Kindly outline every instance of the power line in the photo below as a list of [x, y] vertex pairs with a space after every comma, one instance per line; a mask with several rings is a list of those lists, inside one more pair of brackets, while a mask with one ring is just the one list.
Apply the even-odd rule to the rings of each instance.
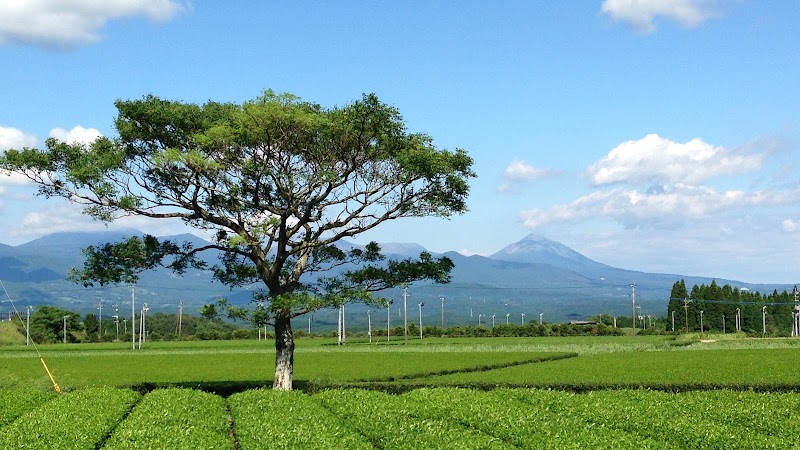
[[[45, 362], [43, 357], [36, 344], [34, 339], [30, 339], [30, 343], [31, 342], [47, 374], [50, 379], [54, 389], [60, 395], [62, 392], [55, 379]], [[0, 284], [5, 294], [12, 306], [16, 315], [21, 322], [22, 318], [20, 313], [16, 307], [13, 300], [3, 284], [2, 280], [0, 280]], [[29, 325], [28, 327], [28, 337], [29, 335]], [[65, 339], [66, 337], [66, 331], [65, 333]]]

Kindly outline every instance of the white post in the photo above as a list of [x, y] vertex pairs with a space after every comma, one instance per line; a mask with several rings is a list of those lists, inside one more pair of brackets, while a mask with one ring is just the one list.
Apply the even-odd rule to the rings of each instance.
[[521, 313], [521, 325], [524, 326], [525, 324], [524, 317], [525, 319], [525, 313]]
[[67, 323], [67, 318], [70, 316], [65, 315], [63, 318], [63, 343], [66, 344]]
[[368, 332], [369, 342], [372, 343], [371, 321], [371, 311], [369, 310], [367, 311], [368, 317]]
[[674, 333], [675, 329], [675, 311], [671, 311], [672, 326], [672, 330]]
[[344, 326], [343, 322], [344, 310], [343, 305], [341, 305], [338, 312], [338, 326], [337, 330], [338, 340], [338, 345], [344, 345]]
[[183, 304], [183, 300], [180, 300], [179, 305], [179, 313], [178, 320], [177, 335], [181, 337], [182, 331], [182, 316]]
[[147, 339], [145, 338], [146, 330], [145, 321], [146, 313], [149, 309], [146, 302], [144, 303], [141, 311], [140, 322], [139, 348], [141, 350], [143, 342]]
[[543, 313], [540, 313], [539, 316], [539, 325], [542, 325], [543, 323]]
[[98, 338], [102, 337], [102, 312], [103, 306], [102, 297], [98, 305], [99, 314], [98, 319], [98, 324], [99, 322], [98, 329]]
[[135, 303], [135, 286], [131, 285], [131, 304], [132, 318], [131, 316], [132, 326], [131, 328], [132, 332], [132, 350], [136, 350], [136, 326]]
[[116, 341], [120, 340], [119, 339], [119, 305], [115, 303], [114, 305], [115, 315], [115, 323], [116, 337]]
[[441, 303], [441, 327], [444, 331], [444, 296], [440, 297]]
[[632, 293], [632, 325], [633, 329], [632, 331], [632, 335], [635, 336], [636, 332], [636, 315], [635, 294], [635, 283], [631, 283]]
[[737, 332], [741, 331], [741, 323], [740, 308], [737, 308], [736, 311], [736, 330]]
[[27, 305], [26, 310], [26, 345], [30, 345], [30, 311], [31, 307]]
[[390, 340], [390, 326], [391, 306], [391, 300], [387, 305], [387, 342], [391, 341]]
[[420, 337], [421, 341], [423, 338], [423, 333], [422, 326], [423, 328], [422, 319], [422, 308], [424, 305], [425, 304], [421, 302], [418, 306], [419, 306], [419, 319]]
[[506, 324], [509, 325], [509, 321], [510, 313], [508, 313], [506, 314], [507, 322]]
[[767, 307], [765, 306], [763, 306], [762, 313], [762, 326], [763, 334], [766, 335], [766, 313]]
[[703, 321], [703, 317], [704, 311], [702, 310], [700, 310], [700, 332], [702, 333], [704, 332]]
[[407, 345], [408, 338], [408, 334], [407, 311], [407, 287], [404, 287], [403, 294], [404, 319], [404, 345]]
[[495, 326], [495, 321], [496, 315], [493, 314], [492, 317], [492, 328], [496, 327]]

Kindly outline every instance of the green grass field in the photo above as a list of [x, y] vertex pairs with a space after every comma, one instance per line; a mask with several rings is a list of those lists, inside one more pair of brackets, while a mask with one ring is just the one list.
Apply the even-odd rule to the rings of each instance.
[[[796, 448], [800, 431], [800, 339], [746, 339], [741, 336], [691, 336], [675, 338], [662, 336], [434, 339], [379, 341], [352, 340], [340, 347], [330, 339], [298, 339], [294, 380], [300, 391], [286, 393], [254, 388], [271, 385], [275, 356], [271, 341], [198, 341], [145, 343], [145, 349], [133, 351], [129, 343], [75, 344], [38, 346], [12, 345], [0, 346], [0, 448], [67, 449], [271, 449], [415, 449], [524, 448], [547, 449], [583, 448], [726, 449]], [[40, 352], [65, 393], [56, 395], [38, 358]]]
[[[330, 385], [400, 384], [418, 386], [451, 386], [455, 385], [544, 387], [579, 390], [628, 387], [682, 390], [708, 387], [717, 388], [790, 390], [799, 386], [797, 366], [800, 361], [800, 339], [707, 339], [705, 343], [697, 339], [677, 343], [670, 337], [660, 336], [614, 337], [475, 338], [409, 340], [406, 346], [401, 340], [368, 342], [354, 340], [343, 346], [334, 345], [332, 339], [299, 339], [295, 358], [295, 379], [299, 387], [311, 384], [317, 389]], [[194, 341], [145, 343], [145, 349], [132, 351], [130, 343], [56, 344], [41, 346], [10, 345], [0, 348], [0, 387], [48, 387], [50, 382], [39, 360], [37, 350], [43, 357], [59, 384], [66, 389], [92, 387], [183, 386], [226, 385], [233, 389], [270, 385], [274, 368], [274, 351], [270, 341]]]

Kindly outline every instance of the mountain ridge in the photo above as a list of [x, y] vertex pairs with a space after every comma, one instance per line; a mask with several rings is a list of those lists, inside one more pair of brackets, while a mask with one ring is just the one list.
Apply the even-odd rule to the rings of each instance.
[[[675, 281], [684, 279], [687, 285], [716, 282], [765, 292], [790, 288], [784, 285], [760, 285], [709, 277], [672, 274], [655, 274], [613, 267], [593, 260], [562, 244], [539, 235], [531, 234], [489, 256], [466, 256], [454, 251], [431, 254], [450, 257], [455, 264], [449, 284], [414, 283], [415, 298], [433, 301], [444, 296], [463, 306], [459, 313], [464, 320], [473, 320], [476, 309], [503, 308], [509, 311], [547, 311], [549, 316], [563, 319], [603, 313], [630, 314], [630, 285], [636, 283], [637, 303], [660, 315], [665, 313], [671, 288]], [[54, 233], [17, 246], [0, 246], [0, 279], [11, 284], [17, 294], [30, 304], [61, 302], [62, 306], [88, 310], [96, 309], [97, 297], [114, 298], [121, 303], [131, 296], [127, 287], [96, 288], [93, 294], [65, 280], [67, 269], [82, 265], [81, 247], [118, 240], [131, 235], [144, 235], [139, 230]], [[143, 273], [136, 294], [148, 298], [153, 309], [172, 307], [180, 300], [197, 307], [223, 296], [235, 299], [239, 303], [247, 303], [254, 288], [233, 290], [213, 281], [209, 270], [194, 270], [179, 278], [165, 270]], [[379, 243], [389, 258], [415, 257], [426, 248], [416, 243]], [[189, 233], [162, 237], [179, 241], [187, 238], [196, 246], [210, 243]], [[382, 294], [388, 298], [401, 298], [399, 290], [389, 290]], [[341, 244], [344, 249], [361, 246], [344, 240]], [[209, 255], [204, 259], [213, 264], [217, 259]]]

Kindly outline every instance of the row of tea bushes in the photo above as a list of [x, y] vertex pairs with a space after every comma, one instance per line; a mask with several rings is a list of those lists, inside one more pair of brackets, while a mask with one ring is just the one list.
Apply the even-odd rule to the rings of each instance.
[[114, 430], [103, 449], [120, 450], [161, 449], [184, 450], [215, 449], [231, 449], [229, 433], [228, 415], [224, 398], [208, 393], [196, 390], [175, 388], [154, 391], [146, 395], [127, 418]]
[[56, 394], [52, 391], [44, 391], [37, 389], [0, 389], [0, 427], [12, 422], [20, 415], [29, 410], [33, 409], [46, 401], [53, 399]]
[[319, 450], [364, 449], [374, 448], [365, 437], [344, 425], [343, 421], [310, 396], [298, 391], [285, 391], [253, 390], [233, 395], [228, 398], [239, 450], [286, 449], [315, 449]]
[[330, 390], [311, 395], [296, 391], [250, 390], [226, 398], [201, 391], [177, 388], [161, 389], [142, 395], [127, 389], [92, 388], [60, 395], [18, 391], [0, 391], [0, 405], [7, 407], [0, 430], [0, 449], [168, 449], [172, 450], [231, 449], [245, 450], [290, 449], [503, 449], [518, 448], [541, 449], [779, 449], [800, 448], [800, 393], [766, 393], [722, 390], [675, 393], [641, 390], [596, 391], [584, 393], [516, 388], [502, 388], [486, 391], [457, 388], [421, 388], [400, 395], [360, 389]]
[[19, 416], [14, 421], [0, 429], [0, 449], [10, 449], [94, 450], [109, 434], [138, 401], [142, 395], [131, 390], [110, 388], [88, 388], [61, 395], [34, 408]]

